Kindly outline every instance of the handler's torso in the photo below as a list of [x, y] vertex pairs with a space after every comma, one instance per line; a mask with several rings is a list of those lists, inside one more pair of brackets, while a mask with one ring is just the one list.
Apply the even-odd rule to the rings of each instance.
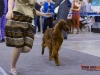
[[36, 0], [15, 0], [15, 4], [16, 3], [14, 7], [13, 11], [16, 11], [30, 17], [34, 18], [34, 16], [33, 7], [36, 2]]

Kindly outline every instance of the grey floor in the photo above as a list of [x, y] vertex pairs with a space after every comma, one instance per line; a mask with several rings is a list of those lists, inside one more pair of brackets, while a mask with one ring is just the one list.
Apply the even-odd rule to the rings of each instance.
[[[64, 40], [64, 41], [62, 45], [61, 50], [59, 52], [59, 57], [61, 65], [60, 67], [54, 65], [56, 64], [52, 61], [49, 61], [48, 58], [48, 51], [46, 47], [45, 53], [42, 57], [41, 52], [41, 44], [42, 34], [39, 33], [35, 35], [35, 39], [33, 48], [29, 53], [25, 54], [21, 54], [19, 60], [17, 64], [17, 69], [19, 73], [19, 75], [100, 75], [100, 71], [90, 71], [82, 70], [81, 67], [82, 64], [90, 66], [100, 66], [100, 34], [95, 33], [91, 33], [83, 32], [84, 33], [76, 34], [69, 34], [68, 36], [68, 40]], [[0, 43], [0, 65], [8, 75], [9, 75], [10, 63], [10, 55], [12, 48], [8, 47], [6, 47], [5, 43]]]

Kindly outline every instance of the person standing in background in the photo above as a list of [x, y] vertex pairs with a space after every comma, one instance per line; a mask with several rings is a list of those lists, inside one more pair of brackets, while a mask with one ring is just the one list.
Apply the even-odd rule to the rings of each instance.
[[4, 0], [0, 0], [0, 18], [1, 18], [4, 12]]
[[72, 15], [72, 19], [75, 19], [76, 20], [76, 24], [73, 24], [72, 27], [72, 35], [74, 32], [74, 28], [78, 29], [77, 30], [76, 34], [79, 34], [79, 27], [80, 23], [79, 22], [80, 18], [80, 14], [81, 2], [78, 0], [74, 0], [72, 4], [71, 10], [73, 14]]
[[87, 0], [86, 7], [86, 13], [91, 13], [92, 12], [91, 5], [91, 0]]
[[82, 1], [84, 0], [80, 0], [81, 4], [80, 13], [81, 18], [84, 18], [86, 15], [86, 4]]
[[[43, 22], [43, 18], [44, 17], [40, 16], [40, 21], [41, 31], [43, 31], [43, 24], [44, 20]], [[40, 12], [43, 12], [43, 2], [40, 2], [40, 7], [41, 5]]]
[[6, 17], [5, 16], [7, 12], [7, 7], [8, 7], [7, 3], [8, 5], [8, 0], [0, 0], [0, 42], [4, 42], [4, 30], [6, 22]]
[[[55, 1], [55, 7], [54, 5], [55, 9], [58, 5], [59, 7], [59, 9], [57, 15], [57, 19], [55, 23], [53, 24], [55, 24], [62, 19], [66, 21], [66, 19], [68, 15], [71, 5], [71, 4], [70, 0], [56, 0], [52, 0]], [[64, 31], [62, 31], [62, 32], [64, 39], [67, 39], [67, 33]], [[61, 3], [63, 1], [62, 5]], [[60, 5], [60, 4], [61, 4], [61, 5]]]
[[[36, 35], [36, 30], [38, 26], [38, 32], [41, 32], [40, 20], [40, 16], [35, 16], [34, 21], [35, 27], [34, 32]], [[41, 4], [36, 3], [34, 7], [36, 10], [40, 11], [41, 6], [39, 5]]]
[[52, 14], [52, 16], [48, 18], [44, 17], [44, 21], [43, 34], [47, 28], [48, 25], [50, 29], [51, 28], [53, 27], [53, 23], [54, 11], [54, 5], [50, 0], [46, 0], [48, 1], [44, 2], [43, 7], [43, 11], [44, 13], [48, 13]]

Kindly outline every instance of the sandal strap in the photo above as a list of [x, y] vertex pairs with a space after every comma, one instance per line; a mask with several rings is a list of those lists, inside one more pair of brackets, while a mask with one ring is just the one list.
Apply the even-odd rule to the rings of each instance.
[[11, 71], [8, 72], [12, 75], [18, 75], [18, 72], [15, 70]]

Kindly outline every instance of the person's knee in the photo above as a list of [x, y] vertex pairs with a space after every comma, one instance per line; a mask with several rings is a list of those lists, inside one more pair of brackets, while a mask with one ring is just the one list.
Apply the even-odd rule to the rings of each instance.
[[25, 51], [26, 53], [30, 52], [30, 49], [26, 49]]
[[26, 46], [23, 47], [23, 52], [26, 53], [30, 52], [31, 48], [30, 48]]

